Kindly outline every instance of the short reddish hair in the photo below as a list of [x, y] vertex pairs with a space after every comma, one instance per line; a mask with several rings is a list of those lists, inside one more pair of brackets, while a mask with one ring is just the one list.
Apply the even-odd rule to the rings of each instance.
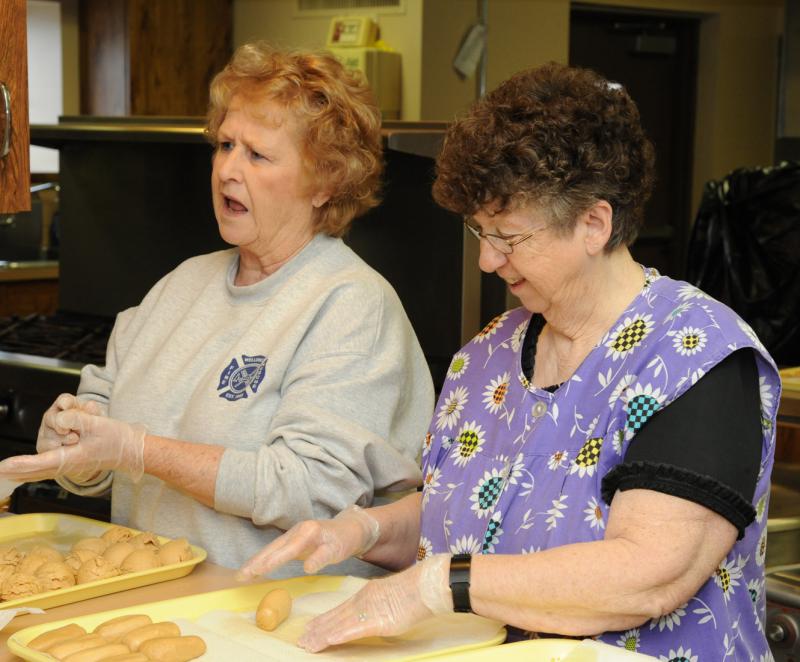
[[371, 91], [360, 74], [346, 70], [332, 54], [322, 51], [282, 50], [262, 41], [239, 46], [227, 66], [211, 81], [206, 133], [210, 141], [216, 145], [218, 130], [235, 95], [241, 95], [254, 100], [270, 100], [284, 105], [295, 117], [301, 132], [301, 151], [307, 172], [315, 187], [330, 194], [328, 201], [315, 211], [314, 230], [333, 236], [341, 236], [347, 231], [353, 219], [379, 203], [378, 194], [383, 163], [380, 129], [380, 114]]

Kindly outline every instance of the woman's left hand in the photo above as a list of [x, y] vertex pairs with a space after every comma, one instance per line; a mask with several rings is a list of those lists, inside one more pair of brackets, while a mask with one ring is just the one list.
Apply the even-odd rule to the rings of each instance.
[[417, 623], [438, 613], [452, 612], [452, 601], [447, 581], [450, 557], [445, 555], [431, 557], [402, 572], [386, 577], [369, 581], [363, 589], [342, 604], [310, 621], [298, 642], [299, 646], [310, 652], [318, 652], [330, 646], [370, 636], [388, 636], [400, 634], [408, 630]]
[[78, 437], [78, 443], [62, 445], [35, 455], [14, 456], [0, 462], [0, 475], [18, 481], [29, 482], [66, 476], [78, 481], [85, 480], [103, 470], [117, 470], [127, 472], [136, 483], [142, 477], [144, 466], [143, 453], [146, 430], [143, 426], [91, 414], [79, 408], [71, 408], [55, 413], [54, 426]]

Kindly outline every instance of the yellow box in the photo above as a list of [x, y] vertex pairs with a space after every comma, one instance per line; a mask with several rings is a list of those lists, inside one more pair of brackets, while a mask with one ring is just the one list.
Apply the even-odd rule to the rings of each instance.
[[384, 119], [399, 119], [401, 108], [401, 87], [400, 83], [401, 67], [401, 57], [399, 53], [386, 51], [375, 48], [363, 47], [333, 47], [329, 49], [342, 63], [347, 69], [359, 71], [363, 73], [374, 94]]
[[[0, 546], [13, 545], [23, 551], [38, 544], [47, 544], [66, 554], [74, 543], [81, 538], [98, 536], [115, 525], [83, 517], [57, 513], [33, 513], [0, 518]], [[205, 549], [192, 545], [193, 558], [183, 562], [81, 584], [66, 588], [45, 592], [14, 600], [0, 602], [0, 609], [8, 609], [23, 606], [33, 606], [45, 609], [181, 577], [188, 575], [207, 555]], [[169, 542], [169, 538], [158, 536], [161, 543]]]
[[339, 16], [333, 18], [330, 24], [326, 43], [328, 47], [366, 47], [373, 46], [378, 38], [378, 25], [368, 17], [360, 16]]

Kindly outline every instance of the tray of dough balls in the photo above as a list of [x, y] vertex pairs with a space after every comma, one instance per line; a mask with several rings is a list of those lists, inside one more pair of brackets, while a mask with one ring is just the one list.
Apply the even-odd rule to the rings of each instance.
[[77, 516], [53, 513], [33, 513], [0, 518], [0, 609], [28, 606], [49, 608], [184, 576], [207, 557], [205, 550], [190, 544], [184, 539], [173, 540], [154, 534]]
[[118, 655], [130, 655], [118, 660], [176, 662], [196, 659], [211, 662], [260, 662], [306, 660], [310, 662], [347, 661], [419, 660], [499, 644], [506, 638], [503, 624], [472, 614], [453, 614], [424, 621], [408, 632], [398, 636], [366, 638], [313, 654], [307, 653], [295, 645], [309, 620], [341, 603], [362, 588], [366, 580], [354, 577], [318, 575], [271, 581], [156, 602], [28, 627], [13, 634], [8, 640], [8, 647], [16, 655], [35, 662], [51, 662], [55, 659], [70, 662], [98, 662], [102, 660], [116, 660]]

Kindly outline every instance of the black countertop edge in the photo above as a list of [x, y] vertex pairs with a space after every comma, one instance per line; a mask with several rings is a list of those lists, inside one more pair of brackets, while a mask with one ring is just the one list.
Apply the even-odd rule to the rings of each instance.
[[[78, 142], [192, 143], [207, 143], [204, 131], [206, 123], [202, 117], [99, 117], [81, 116], [77, 117], [61, 117], [59, 124], [49, 125], [32, 124], [30, 128], [30, 143], [35, 146], [58, 148]], [[434, 159], [438, 153], [446, 126], [445, 122], [414, 122], [388, 121], [383, 123], [381, 131], [385, 147], [391, 150]]]

